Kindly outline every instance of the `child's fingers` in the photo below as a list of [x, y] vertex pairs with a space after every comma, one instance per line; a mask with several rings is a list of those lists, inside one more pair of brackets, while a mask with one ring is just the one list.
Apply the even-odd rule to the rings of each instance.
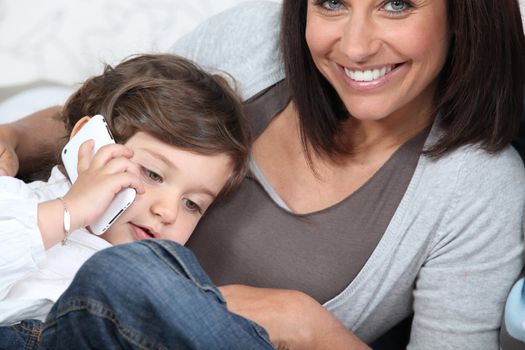
[[138, 165], [132, 161], [126, 158], [122, 157], [117, 157], [119, 158], [114, 158], [110, 160], [104, 165], [103, 172], [106, 174], [114, 174], [118, 173], [127, 172], [132, 174], [138, 177], [140, 176], [140, 169]]
[[144, 193], [144, 185], [141, 179], [133, 174], [128, 172], [122, 172], [124, 173], [119, 173], [112, 175], [111, 181], [113, 182], [115, 190], [115, 194], [126, 188], [134, 188], [138, 194]]
[[113, 144], [107, 145], [101, 147], [96, 153], [92, 161], [92, 166], [96, 168], [102, 167], [112, 159], [120, 157], [131, 158], [133, 155], [133, 151], [129, 148], [124, 145], [120, 144]]
[[81, 144], [79, 148], [78, 155], [77, 172], [80, 173], [84, 171], [88, 168], [89, 168], [92, 158], [93, 160], [93, 155], [94, 141], [92, 140], [88, 140]]

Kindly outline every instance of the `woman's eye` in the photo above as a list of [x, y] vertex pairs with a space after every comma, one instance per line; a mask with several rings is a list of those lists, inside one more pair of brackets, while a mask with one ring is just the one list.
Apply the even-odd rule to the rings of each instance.
[[328, 10], [337, 10], [341, 8], [342, 7], [342, 3], [340, 1], [336, 0], [328, 0], [326, 1], [321, 1], [320, 4], [322, 7]]
[[146, 178], [153, 181], [158, 183], [162, 183], [163, 182], [163, 178], [158, 174], [155, 172], [148, 169], [144, 167], [142, 167], [142, 171]]
[[393, 1], [387, 1], [385, 4], [384, 8], [388, 11], [394, 13], [399, 13], [403, 12], [409, 8], [410, 6], [408, 2], [400, 0], [397, 0]]
[[202, 214], [202, 209], [194, 202], [188, 199], [184, 198], [183, 201], [184, 206], [190, 211], [193, 212], [197, 212], [201, 214]]

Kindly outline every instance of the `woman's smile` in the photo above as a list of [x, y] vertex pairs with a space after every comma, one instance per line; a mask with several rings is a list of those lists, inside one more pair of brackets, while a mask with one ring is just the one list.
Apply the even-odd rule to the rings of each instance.
[[343, 77], [347, 84], [353, 89], [361, 91], [370, 91], [382, 87], [398, 73], [403, 64], [391, 64], [389, 65], [379, 66], [375, 68], [362, 69], [343, 67], [345, 66], [339, 66]]
[[349, 78], [355, 81], [362, 82], [371, 82], [379, 79], [383, 77], [387, 74], [393, 69], [395, 68], [395, 65], [387, 65], [380, 68], [372, 68], [364, 70], [355, 69], [351, 69], [344, 66], [344, 71]]

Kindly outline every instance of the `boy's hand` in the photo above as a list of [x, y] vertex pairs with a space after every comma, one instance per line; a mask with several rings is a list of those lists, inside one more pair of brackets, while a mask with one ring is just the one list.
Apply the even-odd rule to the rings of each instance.
[[101, 216], [117, 193], [128, 187], [134, 188], [139, 195], [144, 192], [143, 184], [140, 178], [140, 168], [130, 160], [133, 154], [132, 150], [122, 144], [114, 144], [101, 147], [93, 157], [94, 142], [90, 140], [82, 144], [79, 150], [78, 165], [78, 178], [64, 197], [68, 204], [71, 215], [71, 230], [88, 226]]

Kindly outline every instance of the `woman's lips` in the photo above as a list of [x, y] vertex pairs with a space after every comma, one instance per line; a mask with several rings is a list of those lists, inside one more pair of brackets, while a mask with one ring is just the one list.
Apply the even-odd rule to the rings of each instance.
[[[362, 91], [366, 91], [376, 89], [384, 85], [399, 73], [404, 64], [397, 64], [390, 67], [384, 69], [378, 70], [379, 72], [370, 73], [370, 71], [364, 71], [357, 73], [353, 70], [351, 75], [346, 67], [340, 66], [341, 71], [344, 79], [348, 85], [352, 88], [356, 90]], [[356, 77], [356, 75], [359, 80], [352, 79], [351, 76]]]
[[350, 79], [361, 82], [371, 82], [380, 79], [394, 69], [395, 69], [396, 65], [387, 65], [371, 69], [362, 70], [358, 69], [353, 70], [346, 67], [343, 68], [346, 74]]

